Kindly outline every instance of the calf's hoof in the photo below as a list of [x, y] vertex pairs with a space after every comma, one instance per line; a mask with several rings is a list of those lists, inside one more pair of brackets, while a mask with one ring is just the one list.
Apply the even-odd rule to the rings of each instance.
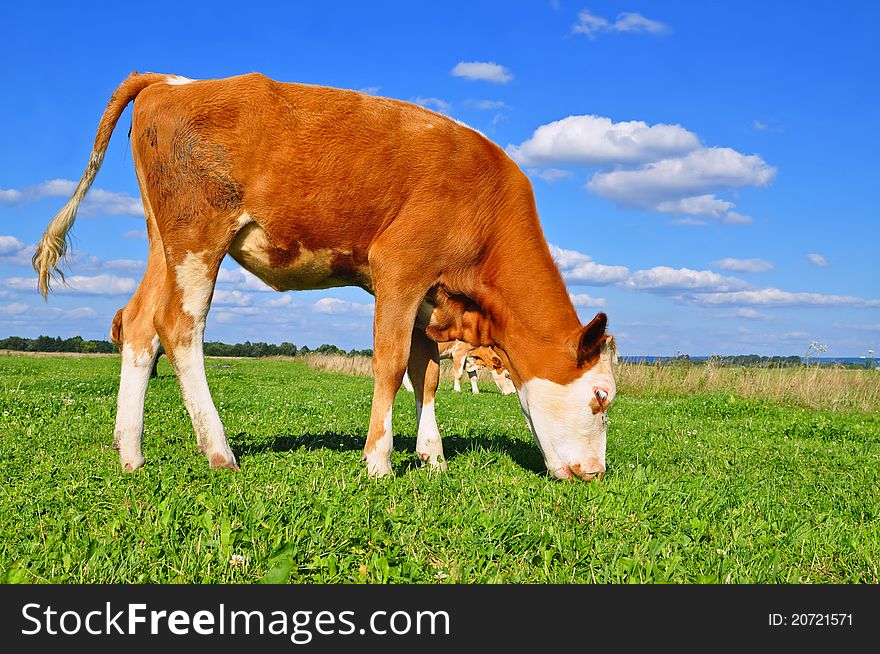
[[128, 473], [134, 472], [144, 466], [145, 460], [142, 455], [130, 455], [128, 456], [120, 456], [120, 462], [123, 472]]
[[215, 452], [208, 457], [211, 469], [226, 469], [236, 471], [240, 470], [234, 456], [231, 452]]

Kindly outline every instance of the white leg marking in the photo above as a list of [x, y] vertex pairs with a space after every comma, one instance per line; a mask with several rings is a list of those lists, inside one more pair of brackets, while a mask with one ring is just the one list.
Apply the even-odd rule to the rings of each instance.
[[191, 418], [200, 450], [204, 452], [212, 467], [237, 468], [236, 460], [228, 444], [223, 426], [210, 394], [205, 372], [201, 330], [198, 329], [190, 346], [176, 348], [174, 354], [176, 372], [178, 376], [184, 401]]
[[443, 452], [442, 442], [436, 420], [434, 403], [433, 399], [423, 405], [416, 401], [416, 409], [418, 429], [418, 434], [416, 446], [416, 452], [419, 460], [429, 465], [434, 469], [440, 471], [447, 471], [447, 464]]
[[369, 476], [374, 477], [382, 477], [391, 474], [391, 453], [393, 445], [392, 422], [392, 409], [390, 406], [383, 422], [383, 427], [384, 433], [376, 442], [372, 451], [365, 456]]
[[467, 371], [470, 379], [471, 389], [473, 394], [479, 394], [479, 389], [477, 383], [477, 372]]
[[153, 360], [159, 344], [159, 337], [155, 336], [148, 349], [134, 353], [130, 345], [123, 345], [121, 356], [121, 370], [114, 439], [114, 445], [118, 448], [121, 466], [124, 472], [131, 472], [143, 466], [144, 460], [142, 449], [144, 402]]

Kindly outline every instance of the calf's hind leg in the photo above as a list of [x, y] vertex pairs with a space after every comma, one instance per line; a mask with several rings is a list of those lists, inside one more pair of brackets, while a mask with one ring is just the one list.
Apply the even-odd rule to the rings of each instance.
[[144, 406], [146, 391], [152, 368], [158, 354], [159, 338], [153, 325], [152, 305], [158, 270], [156, 261], [150, 260], [143, 280], [129, 303], [115, 315], [111, 330], [111, 338], [119, 346], [121, 357], [121, 368], [114, 436], [114, 448], [119, 451], [120, 463], [124, 472], [133, 472], [144, 465], [142, 449]]
[[156, 312], [154, 321], [168, 357], [178, 378], [184, 402], [189, 413], [200, 450], [205, 454], [212, 468], [224, 468], [238, 470], [237, 462], [228, 444], [224, 428], [210, 394], [205, 371], [203, 345], [205, 322], [218, 272], [225, 250], [212, 249], [198, 252], [187, 250], [182, 256], [169, 252], [168, 264], [163, 297], [164, 302]]

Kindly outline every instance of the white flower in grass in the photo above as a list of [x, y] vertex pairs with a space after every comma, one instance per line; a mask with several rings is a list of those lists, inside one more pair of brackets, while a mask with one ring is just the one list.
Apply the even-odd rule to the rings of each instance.
[[242, 568], [242, 569], [247, 567], [247, 562], [246, 558], [242, 555], [238, 554], [233, 554], [230, 558], [229, 563], [232, 568]]

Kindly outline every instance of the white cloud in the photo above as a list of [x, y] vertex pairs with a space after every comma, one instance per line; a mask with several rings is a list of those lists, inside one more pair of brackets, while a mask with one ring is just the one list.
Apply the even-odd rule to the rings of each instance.
[[280, 322], [280, 319], [270, 320], [266, 320], [270, 315], [261, 308], [250, 306], [232, 306], [230, 307], [223, 307], [216, 311], [209, 314], [210, 318], [220, 323], [230, 323], [243, 318], [247, 320], [244, 321], [249, 324], [256, 320], [262, 323], [269, 322]]
[[[76, 275], [66, 276], [63, 283], [59, 279], [52, 287], [53, 292], [68, 294], [104, 295], [110, 296], [133, 293], [136, 287], [136, 283], [134, 279], [105, 274], [93, 276]], [[5, 286], [18, 291], [37, 292], [37, 278], [12, 277], [5, 280]]]
[[252, 305], [252, 298], [249, 294], [236, 290], [229, 290], [215, 289], [212, 300], [212, 305], [242, 307]]
[[82, 216], [92, 216], [103, 215], [144, 217], [142, 202], [140, 198], [135, 198], [124, 193], [111, 192], [100, 188], [91, 188], [82, 204]]
[[629, 276], [629, 269], [623, 266], [610, 266], [594, 262], [591, 257], [577, 251], [563, 249], [551, 244], [550, 251], [559, 268], [564, 280], [569, 284], [606, 285], [625, 281]]
[[370, 95], [377, 95], [381, 87], [377, 86], [370, 86], [368, 87], [364, 87], [357, 90], [362, 93]]
[[752, 290], [698, 294], [692, 298], [697, 303], [711, 306], [724, 305], [775, 306], [779, 307], [792, 306], [823, 306], [846, 307], [880, 307], [880, 300], [866, 300], [860, 297], [833, 295], [805, 292], [789, 292], [774, 288], [766, 288], [757, 290]]
[[659, 21], [649, 19], [635, 12], [620, 12], [614, 23], [603, 17], [596, 15], [585, 9], [579, 12], [578, 21], [572, 28], [573, 33], [586, 35], [589, 39], [595, 39], [599, 34], [608, 32], [639, 33], [646, 33], [658, 35], [667, 33], [670, 29], [667, 25]]
[[463, 103], [467, 106], [475, 108], [479, 110], [497, 110], [507, 108], [506, 103], [502, 101], [484, 100], [467, 100]]
[[33, 253], [35, 249], [35, 245], [26, 245], [17, 238], [10, 235], [0, 235], [0, 264], [25, 265], [30, 264]]
[[7, 305], [0, 305], [0, 324], [6, 324], [20, 326], [28, 326], [36, 322], [49, 322], [61, 320], [69, 320], [98, 317], [98, 313], [90, 307], [79, 307], [71, 309], [64, 309], [43, 305], [33, 306], [23, 303], [11, 303]]
[[218, 274], [218, 283], [223, 284], [233, 290], [265, 292], [276, 292], [272, 288], [263, 283], [260, 279], [248, 271], [238, 266], [232, 269], [220, 268]]
[[289, 294], [284, 294], [277, 298], [271, 299], [265, 302], [265, 306], [270, 307], [278, 307], [289, 306], [294, 304], [293, 295]]
[[818, 267], [828, 267], [828, 261], [823, 255], [815, 253], [811, 253], [806, 256], [810, 262], [810, 263]]
[[480, 80], [503, 84], [513, 79], [513, 77], [507, 69], [503, 66], [493, 62], [460, 62], [452, 69], [451, 74], [455, 76], [473, 80]]
[[713, 262], [712, 265], [722, 269], [734, 272], [754, 273], [765, 272], [775, 268], [771, 262], [764, 260], [755, 258], [749, 259], [724, 258]]
[[[615, 201], [623, 205], [644, 208], [656, 208], [660, 204], [672, 198], [690, 198], [719, 187], [733, 189], [748, 186], [765, 186], [771, 182], [777, 170], [768, 165], [758, 155], [744, 155], [730, 148], [705, 148], [690, 153], [682, 157], [665, 159], [631, 170], [618, 170], [596, 173], [587, 186], [590, 190], [601, 196]], [[716, 202], [712, 207], [714, 213], [721, 209]]]
[[644, 290], [654, 292], [662, 292], [686, 290], [693, 291], [730, 291], [739, 289], [748, 288], [749, 284], [737, 278], [721, 275], [712, 271], [704, 270], [695, 270], [687, 268], [674, 268], [666, 266], [658, 266], [650, 269], [640, 270], [635, 273], [624, 283], [623, 287], [634, 290]]
[[731, 202], [718, 199], [707, 193], [706, 195], [695, 196], [660, 202], [656, 207], [658, 211], [669, 214], [680, 214], [709, 216], [715, 218], [720, 218], [729, 212], [735, 205]]
[[429, 109], [435, 110], [441, 113], [448, 114], [451, 108], [451, 105], [442, 99], [430, 97], [426, 98], [420, 97], [413, 98], [414, 103]]
[[0, 306], [0, 313], [11, 315], [17, 315], [25, 313], [30, 309], [29, 305], [22, 303], [11, 303], [7, 305]]
[[367, 315], [372, 315], [374, 308], [374, 304], [364, 304], [330, 297], [325, 298], [321, 298], [312, 305], [313, 310], [318, 313], [327, 314], [344, 314]]
[[123, 238], [129, 239], [133, 239], [148, 240], [148, 234], [146, 230], [132, 230], [122, 233]]
[[606, 302], [604, 298], [595, 298], [586, 294], [570, 294], [571, 301], [575, 307], [606, 307]]
[[146, 261], [142, 260], [126, 259], [114, 259], [103, 262], [102, 267], [104, 269], [115, 270], [121, 272], [126, 272], [132, 274], [144, 273], [146, 266]]
[[22, 192], [16, 189], [0, 189], [0, 204], [13, 205], [19, 203], [23, 196]]
[[527, 171], [529, 175], [543, 180], [549, 182], [553, 182], [570, 178], [574, 175], [570, 171], [553, 168], [545, 168], [543, 169], [531, 169]]
[[696, 135], [680, 126], [660, 123], [650, 126], [642, 121], [613, 122], [610, 118], [592, 115], [573, 115], [538, 127], [530, 138], [519, 145], [508, 145], [507, 152], [520, 166], [539, 166], [557, 164], [574, 164], [597, 166], [644, 163], [689, 152], [701, 147], [699, 140]]
[[598, 195], [626, 207], [657, 210], [666, 213], [680, 213], [709, 216], [725, 223], [751, 223], [751, 218], [731, 210], [734, 204], [716, 198], [708, 192], [718, 189], [736, 189], [748, 186], [767, 186], [773, 179], [777, 170], [755, 155], [744, 155], [730, 148], [703, 148], [681, 157], [664, 159], [633, 169], [621, 169], [597, 172], [588, 183], [587, 188]]
[[32, 199], [41, 199], [47, 197], [59, 197], [57, 196], [67, 197], [71, 196], [76, 189], [77, 183], [71, 180], [65, 179], [53, 179], [45, 181], [33, 186], [26, 188], [23, 194]]
[[621, 12], [612, 26], [613, 31], [624, 32], [632, 32], [637, 33], [642, 32], [654, 34], [663, 34], [669, 31], [668, 26], [661, 22], [647, 18], [635, 12]]
[[758, 311], [752, 308], [746, 307], [742, 307], [731, 311], [714, 314], [717, 318], [744, 318], [754, 320], [771, 320], [772, 316]]
[[[100, 188], [91, 188], [82, 204], [82, 214], [86, 216], [113, 215], [126, 215], [139, 217], [143, 216], [141, 200], [124, 193], [111, 192]], [[15, 189], [0, 190], [0, 203], [12, 206], [36, 201], [50, 197], [60, 197], [69, 198], [73, 193], [77, 185], [75, 181], [64, 179], [52, 179], [19, 190]]]

